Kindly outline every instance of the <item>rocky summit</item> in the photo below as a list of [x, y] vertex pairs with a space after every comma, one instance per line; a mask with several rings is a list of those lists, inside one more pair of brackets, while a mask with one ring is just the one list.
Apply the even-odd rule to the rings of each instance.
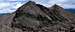
[[[75, 20], [71, 20], [72, 19], [72, 17], [74, 17], [74, 15], [73, 16], [71, 16], [71, 18], [69, 16], [68, 17], [66, 15], [69, 15], [68, 14], [64, 12], [64, 8], [63, 8], [55, 4], [55, 5], [52, 6], [53, 7], [48, 8], [44, 6], [43, 5], [37, 4], [35, 2], [32, 1], [30, 1], [26, 3], [17, 9], [15, 12], [8, 16], [2, 16], [4, 20], [0, 20], [0, 22], [4, 23], [6, 21], [8, 22], [6, 24], [1, 24], [1, 29], [3, 29], [2, 27], [4, 27], [4, 26], [8, 26], [4, 28], [4, 29], [7, 28], [8, 32], [15, 32], [16, 31], [16, 32], [75, 32], [74, 29], [75, 29], [75, 24], [74, 23]], [[6, 30], [4, 31], [4, 30], [1, 30], [1, 32], [3, 31], [3, 32], [6, 32]], [[75, 19], [75, 18], [73, 18], [73, 19]], [[5, 17], [5, 18], [4, 17]], [[8, 28], [7, 27], [8, 27]], [[9, 31], [10, 30], [10, 31]]]

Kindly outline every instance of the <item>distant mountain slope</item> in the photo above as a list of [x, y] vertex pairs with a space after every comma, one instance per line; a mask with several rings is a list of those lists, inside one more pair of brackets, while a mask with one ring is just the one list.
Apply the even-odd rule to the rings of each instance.
[[75, 13], [75, 9], [63, 9], [67, 12]]
[[10, 13], [0, 13], [0, 16], [6, 16], [12, 14]]

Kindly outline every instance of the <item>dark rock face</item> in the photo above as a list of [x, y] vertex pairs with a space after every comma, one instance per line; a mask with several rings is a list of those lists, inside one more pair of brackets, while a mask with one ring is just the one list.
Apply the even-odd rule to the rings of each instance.
[[56, 5], [54, 5], [50, 8], [53, 13], [57, 15], [62, 15], [63, 17], [64, 12], [64, 8], [61, 7], [55, 4]]
[[64, 9], [63, 8], [58, 6], [59, 5], [55, 5], [50, 8], [47, 8], [39, 4], [35, 4], [37, 3], [30, 1], [28, 2], [17, 9], [15, 13], [16, 13], [13, 19], [13, 21], [11, 27], [13, 27], [18, 28], [24, 31], [28, 31], [39, 32], [55, 32], [59, 31], [57, 32], [65, 31], [63, 32], [67, 31], [68, 32], [69, 29], [70, 31], [70, 27], [73, 25], [68, 24], [71, 22], [63, 16], [63, 13]]
[[[24, 8], [21, 7], [21, 8], [19, 8], [19, 10], [16, 11], [16, 16], [15, 17], [17, 17], [15, 18], [15, 22], [17, 19], [19, 19], [19, 21], [21, 21], [22, 22], [22, 20], [24, 20], [22, 24], [27, 24], [28, 25], [28, 24], [32, 26], [34, 25], [43, 25], [41, 24], [41, 21], [44, 21], [44, 20], [46, 21], [46, 20], [49, 20], [50, 21], [51, 19], [47, 19], [50, 18], [45, 12], [45, 10], [47, 11], [48, 9], [46, 7], [43, 6], [43, 8], [41, 8], [42, 5], [37, 4], [37, 5], [34, 2], [31, 2], [30, 1], [27, 4], [24, 5], [25, 7]], [[42, 19], [42, 18], [45, 18], [45, 19]], [[45, 10], [42, 9], [45, 9]], [[20, 17], [22, 17], [20, 18]], [[21, 19], [22, 18], [22, 19]], [[31, 21], [31, 22], [30, 21]], [[28, 22], [28, 23], [27, 23]], [[30, 22], [30, 23], [29, 22]], [[31, 22], [32, 22], [32, 23]], [[31, 23], [31, 24], [30, 23]]]

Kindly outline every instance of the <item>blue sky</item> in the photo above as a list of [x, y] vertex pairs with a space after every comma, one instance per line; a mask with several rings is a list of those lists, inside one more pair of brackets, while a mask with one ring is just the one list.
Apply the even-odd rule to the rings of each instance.
[[[16, 9], [20, 7], [20, 6], [29, 1], [31, 1], [29, 0], [0, 0], [0, 13], [11, 13], [15, 11], [16, 11]], [[31, 0], [32, 1], [37, 2], [35, 3], [40, 4], [47, 7], [51, 7], [52, 5], [56, 4], [66, 9], [71, 8], [75, 8], [75, 0]]]

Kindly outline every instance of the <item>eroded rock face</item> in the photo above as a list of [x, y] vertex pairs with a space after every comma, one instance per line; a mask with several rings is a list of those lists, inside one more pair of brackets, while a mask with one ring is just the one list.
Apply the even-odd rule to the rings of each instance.
[[[64, 11], [62, 7], [60, 7], [57, 5], [55, 5], [50, 8], [45, 7], [39, 4], [35, 4], [37, 3], [30, 1], [28, 2], [22, 6], [17, 9], [15, 13], [16, 13], [13, 19], [12, 26], [13, 27], [21, 29], [24, 31], [30, 31], [37, 32], [35, 31], [40, 32], [38, 31], [43, 32], [51, 32], [49, 31], [53, 32], [57, 32], [57, 28], [58, 29], [61, 31], [62, 30], [63, 31], [67, 31], [71, 29], [69, 28], [73, 25], [68, 24], [71, 22], [69, 20], [64, 17], [63, 16], [63, 11]], [[64, 29], [63, 30], [63, 28], [64, 28]]]
[[[30, 27], [30, 26], [37, 26], [38, 25], [39, 26], [39, 25], [42, 25], [41, 23], [42, 23], [42, 21], [46, 20], [45, 21], [48, 20], [48, 18], [51, 18], [44, 12], [47, 11], [47, 8], [43, 6], [44, 8], [41, 8], [42, 5], [39, 5], [39, 4], [36, 5], [34, 2], [32, 2], [31, 1], [24, 5], [24, 7], [22, 6], [21, 8], [19, 8], [19, 10], [16, 11], [16, 16], [15, 16], [16, 17], [15, 20], [17, 22], [19, 21], [21, 23], [25, 25], [25, 24]], [[45, 19], [42, 19], [42, 18], [45, 18]], [[49, 22], [51, 19], [49, 19]], [[43, 9], [45, 9], [44, 11]], [[23, 7], [23, 8], [22, 7]], [[46, 8], [46, 9], [45, 8]]]
[[63, 16], [64, 14], [64, 8], [61, 7], [55, 4], [56, 5], [53, 5], [50, 9], [55, 15], [59, 15]]

